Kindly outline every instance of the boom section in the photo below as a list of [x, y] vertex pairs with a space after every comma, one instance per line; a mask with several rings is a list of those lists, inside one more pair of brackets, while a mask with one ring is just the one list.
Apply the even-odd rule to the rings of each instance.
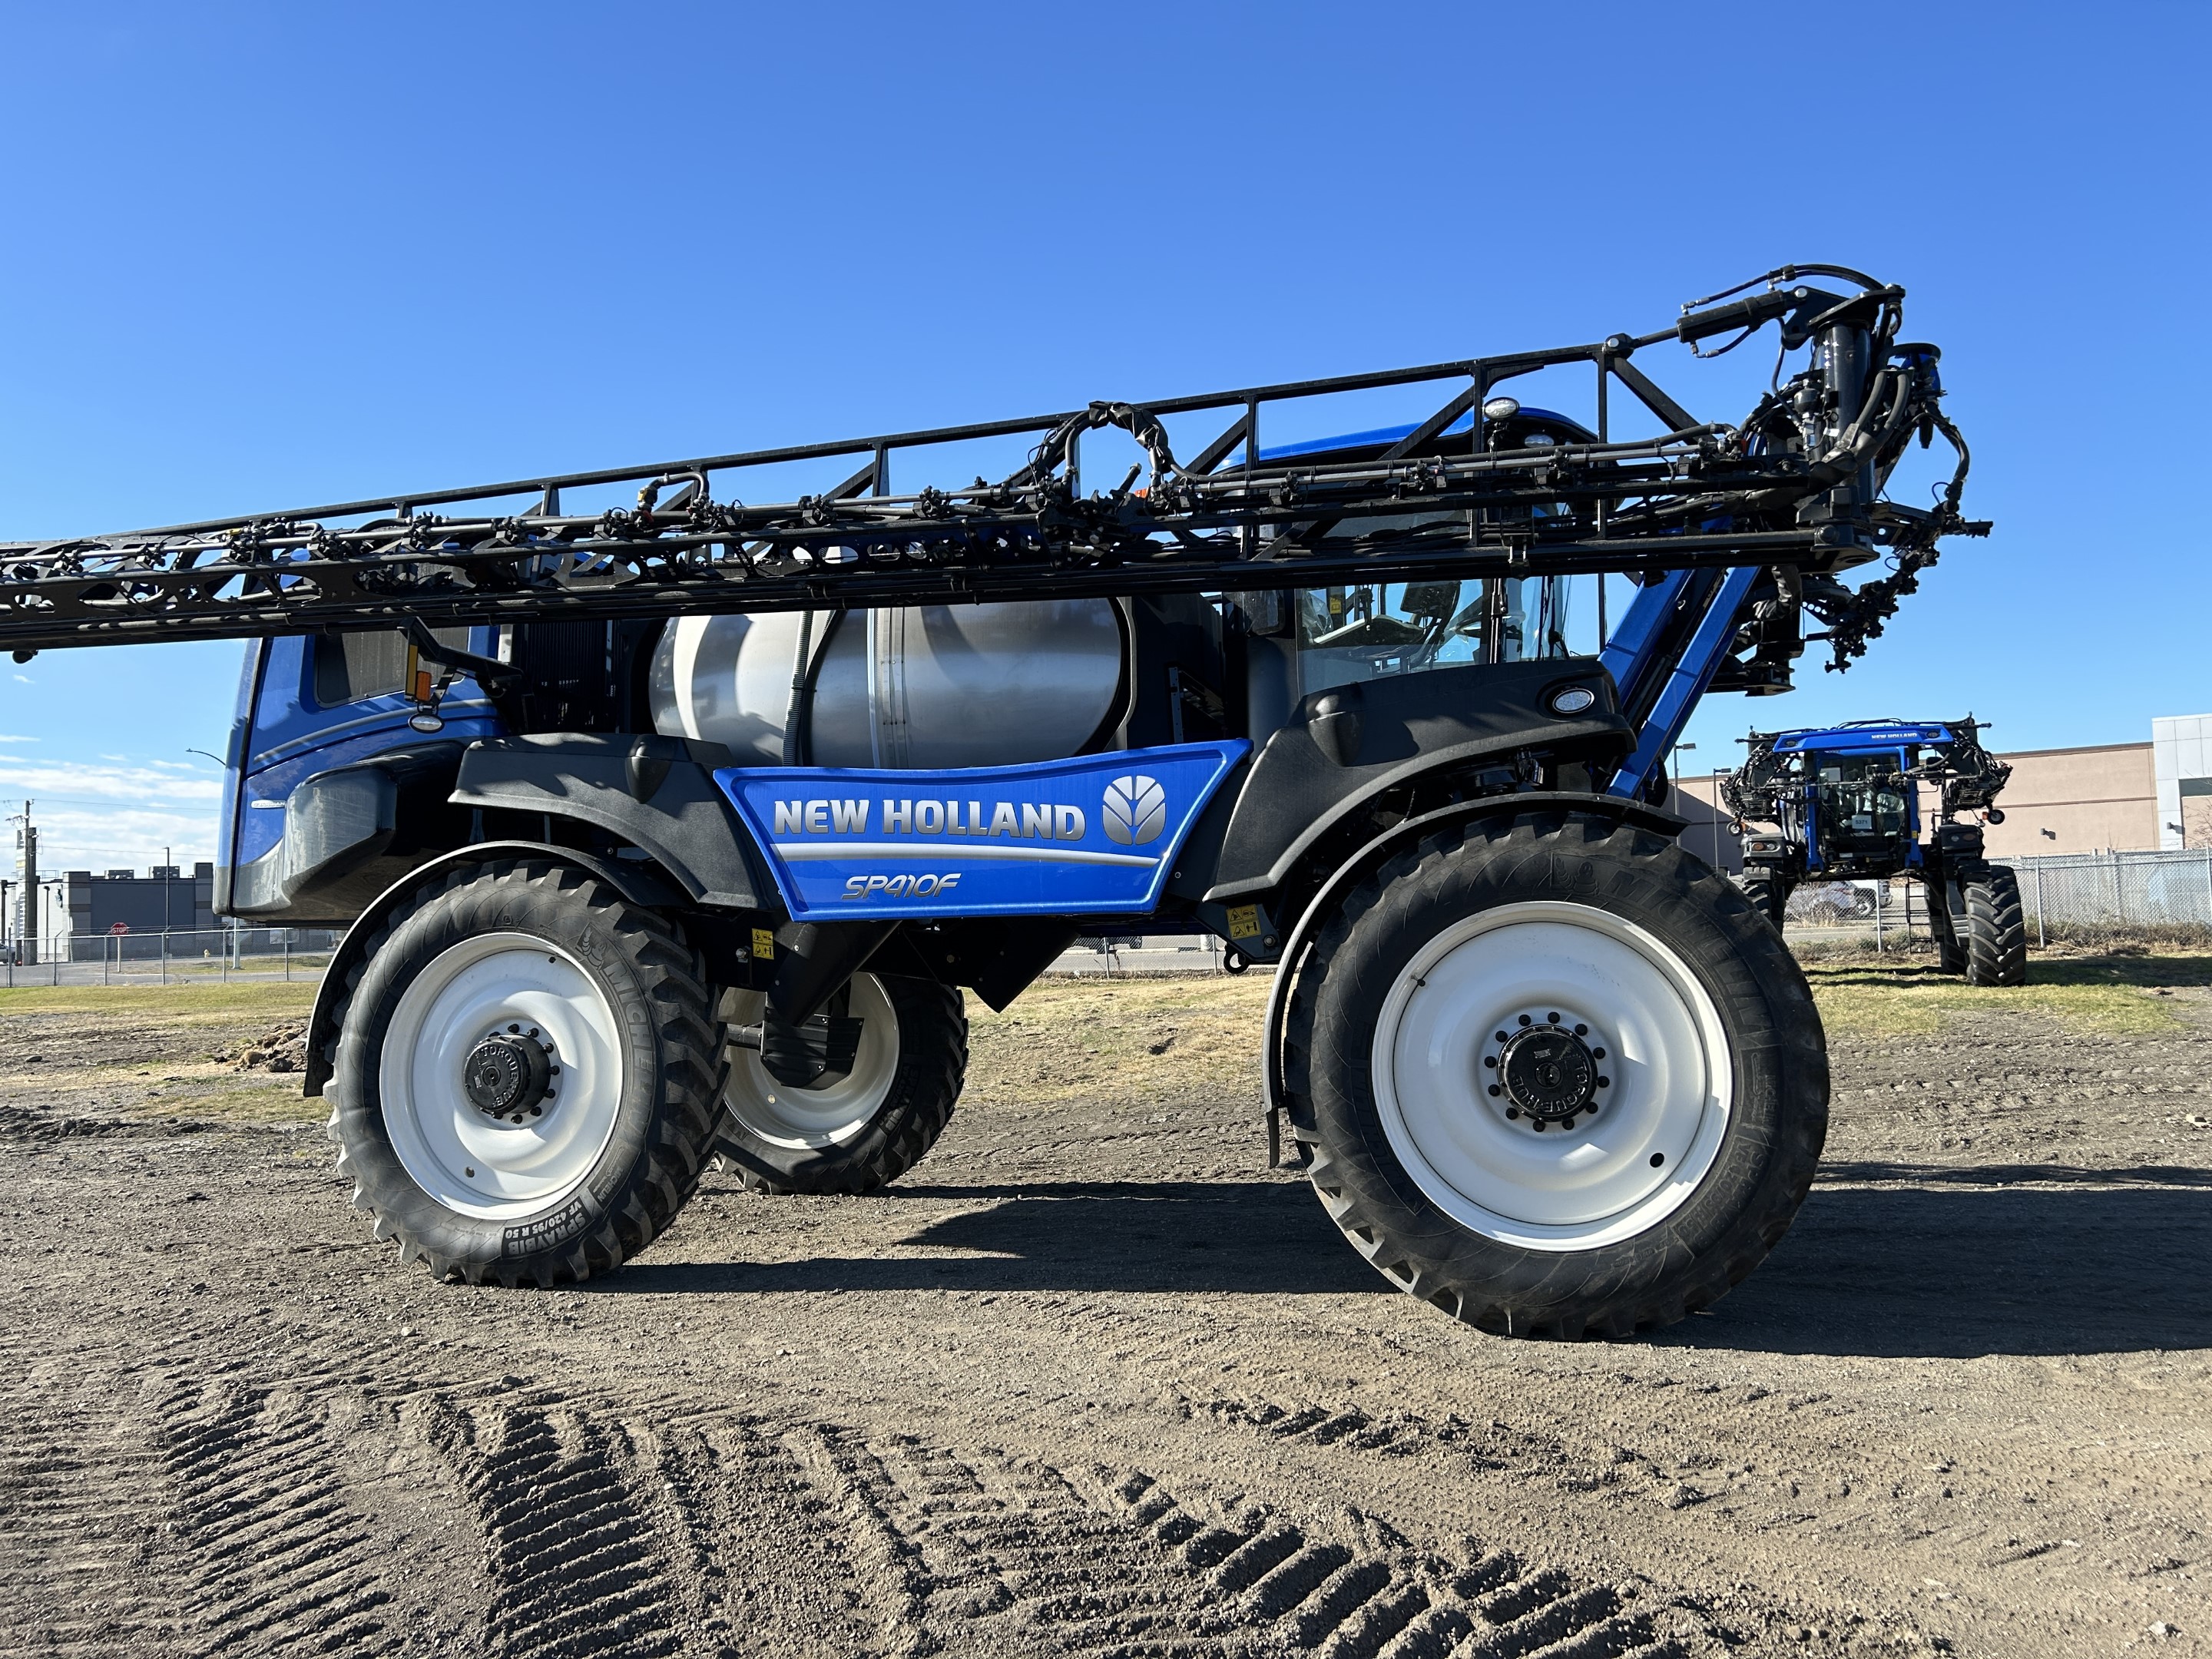
[[[1340, 583], [1625, 571], [1647, 581], [1674, 570], [1751, 568], [1773, 576], [1777, 604], [1825, 620], [1839, 663], [1858, 653], [1946, 534], [1985, 532], [1958, 514], [1966, 452], [1941, 408], [1934, 348], [1895, 344], [1902, 290], [1872, 284], [1849, 296], [1791, 283], [1811, 267], [1784, 267], [1753, 298], [1688, 312], [1670, 329], [1557, 349], [1007, 420], [358, 501], [67, 540], [0, 544], [0, 646], [21, 653], [57, 647], [392, 627], [666, 617], [702, 611], [767, 611], [1317, 586]], [[1662, 340], [1687, 342], [1781, 321], [1784, 343], [1814, 345], [1814, 365], [1736, 424], [1698, 421], [1630, 360]], [[1410, 428], [1305, 454], [1269, 456], [1260, 439], [1284, 405], [1423, 384], [1443, 392], [1434, 413]], [[1598, 417], [1589, 441], [1505, 448], [1501, 386], [1538, 370], [1579, 363], [1595, 371]], [[926, 472], [944, 446], [1035, 436], [1026, 464], [998, 482], [893, 493], [893, 471]], [[1950, 488], [1926, 510], [1882, 501], [1879, 487], [1912, 434], [1942, 430], [1960, 453]], [[1084, 493], [1079, 455], [1084, 434], [1110, 425], [1129, 432], [1146, 457], [1112, 489]], [[858, 462], [850, 477], [820, 494], [762, 505], [746, 489], [772, 467], [844, 459]], [[1629, 441], [1610, 437], [1609, 393], [1624, 388], [1667, 429]], [[1201, 416], [1226, 420], [1187, 461], [1176, 458], [1164, 422]], [[635, 486], [635, 505], [594, 513], [562, 512], [563, 494]], [[1854, 594], [1833, 575], [1887, 553], [1899, 574]]]

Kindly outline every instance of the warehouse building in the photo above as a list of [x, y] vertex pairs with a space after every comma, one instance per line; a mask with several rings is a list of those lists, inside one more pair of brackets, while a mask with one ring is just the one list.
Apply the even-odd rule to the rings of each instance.
[[[143, 877], [133, 869], [113, 869], [100, 874], [88, 871], [69, 871], [63, 875], [71, 960], [98, 960], [103, 954], [129, 959], [162, 955], [162, 935], [193, 933], [210, 935], [222, 925], [212, 912], [214, 865], [202, 860], [186, 875], [179, 866], [155, 866]], [[207, 940], [197, 939], [191, 946], [195, 954]]]
[[2212, 848], [2212, 714], [2159, 718], [2152, 721], [2158, 846], [2168, 849]]

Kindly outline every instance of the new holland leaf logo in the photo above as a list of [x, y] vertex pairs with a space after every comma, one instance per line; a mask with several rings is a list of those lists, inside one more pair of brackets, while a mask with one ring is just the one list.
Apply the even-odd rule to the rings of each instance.
[[1164, 791], [1155, 779], [1142, 775], [1120, 777], [1109, 783], [1103, 796], [1103, 827], [1109, 839], [1121, 845], [1141, 845], [1158, 838], [1164, 827], [1166, 803]]

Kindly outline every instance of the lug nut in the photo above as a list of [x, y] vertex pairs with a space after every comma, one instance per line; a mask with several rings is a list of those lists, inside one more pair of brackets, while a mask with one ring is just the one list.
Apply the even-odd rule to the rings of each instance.
[[1577, 1023], [1573, 1028], [1574, 1034], [1579, 1036], [1588, 1036], [1589, 1028], [1588, 1024]]
[[[1488, 1086], [1488, 1094], [1493, 1097], [1501, 1096], [1503, 1092], [1501, 1085], [1496, 1084], [1492, 1084]], [[1516, 1114], [1509, 1113], [1510, 1116]]]
[[1520, 1025], [1526, 1027], [1532, 1025], [1534, 1022], [1531, 1015], [1524, 1013], [1518, 1017]]

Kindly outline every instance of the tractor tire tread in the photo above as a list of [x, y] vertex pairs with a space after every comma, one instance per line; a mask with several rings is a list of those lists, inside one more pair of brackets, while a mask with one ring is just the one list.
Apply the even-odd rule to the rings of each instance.
[[[1284, 1019], [1282, 1057], [1287, 1115], [1310, 1159], [1305, 1171], [1327, 1212], [1356, 1249], [1401, 1289], [1486, 1332], [1521, 1336], [1615, 1339], [1674, 1322], [1716, 1302], [1752, 1272], [1786, 1233], [1810, 1189], [1826, 1135], [1829, 1073], [1821, 1024], [1803, 975], [1765, 915], [1729, 880], [1655, 834], [1607, 817], [1555, 809], [1440, 831], [1424, 839], [1413, 855], [1381, 864], [1322, 926], [1297, 972]], [[1520, 860], [1577, 854], [1616, 860], [1606, 878], [1640, 877], [1656, 885], [1661, 902], [1698, 913], [1708, 929], [1704, 946], [1736, 966], [1736, 995], [1755, 983], [1761, 1006], [1742, 1011], [1752, 1024], [1738, 1062], [1768, 1066], [1773, 1121], [1747, 1133], [1747, 1149], [1767, 1135], [1741, 1207], [1692, 1248], [1679, 1212], [1644, 1236], [1598, 1250], [1516, 1253], [1465, 1231], [1422, 1200], [1410, 1206], [1371, 1170], [1350, 1166], [1347, 1148], [1364, 1164], [1375, 1158], [1375, 1134], [1323, 1131], [1315, 1100], [1316, 1066], [1368, 1068], [1359, 1031], [1327, 1030], [1320, 995], [1331, 964], [1344, 957], [1363, 921], [1419, 888], [1431, 893], [1474, 875], [1487, 854]], [[1522, 1258], [1511, 1270], [1488, 1273], [1470, 1267], [1504, 1251]], [[1708, 983], [1718, 1000], [1729, 988]]]
[[1966, 907], [1964, 948], [1966, 976], [1969, 985], [1995, 988], [2018, 987], [2025, 982], [2027, 948], [2023, 904], [2014, 872], [2008, 866], [1992, 865], [1964, 884]]
[[[703, 961], [663, 917], [629, 904], [609, 885], [574, 866], [550, 860], [519, 859], [456, 866], [424, 884], [392, 909], [350, 969], [333, 1012], [326, 1052], [333, 1071], [325, 1091], [333, 1100], [326, 1135], [339, 1146], [336, 1169], [349, 1180], [352, 1205], [374, 1217], [376, 1237], [398, 1243], [403, 1261], [422, 1261], [435, 1279], [514, 1287], [578, 1283], [618, 1268], [664, 1231], [696, 1191], [709, 1156], [726, 1060]], [[628, 958], [637, 991], [660, 1025], [662, 1097], [647, 1147], [586, 1232], [558, 1246], [522, 1255], [483, 1261], [454, 1254], [394, 1219], [360, 1159], [350, 1157], [341, 1129], [353, 1080], [342, 1063], [349, 1040], [346, 1027], [353, 1002], [381, 951], [426, 908], [466, 887], [521, 890], [534, 901], [580, 902], [595, 920], [617, 908], [623, 914], [607, 932]]]

